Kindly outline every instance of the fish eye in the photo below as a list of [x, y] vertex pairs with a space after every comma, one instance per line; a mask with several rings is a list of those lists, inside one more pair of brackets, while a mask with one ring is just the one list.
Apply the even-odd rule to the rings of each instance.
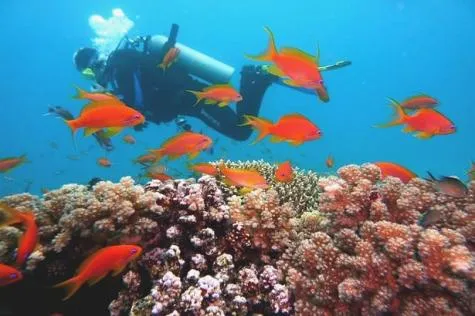
[[133, 254], [137, 253], [137, 249], [136, 248], [132, 248], [134, 249], [131, 249], [130, 253], [131, 251], [131, 254]]
[[134, 116], [135, 119], [140, 119], [141, 117], [141, 115], [137, 114], [135, 115]]
[[11, 273], [9, 276], [10, 279], [16, 279], [18, 277], [17, 273]]
[[451, 129], [449, 130], [455, 130], [456, 128], [456, 126], [455, 125], [451, 125], [449, 128]]
[[324, 83], [324, 81], [323, 80], [319, 80], [319, 84], [323, 85]]

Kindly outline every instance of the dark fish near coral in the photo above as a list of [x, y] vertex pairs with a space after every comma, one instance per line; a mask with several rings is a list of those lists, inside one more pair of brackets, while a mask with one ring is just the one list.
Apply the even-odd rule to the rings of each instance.
[[91, 190], [93, 186], [99, 182], [103, 181], [104, 180], [98, 177], [95, 177], [90, 180], [89, 180], [87, 184], [88, 190]]
[[441, 217], [441, 213], [440, 210], [436, 210], [432, 209], [422, 215], [419, 221], [419, 225], [423, 227], [427, 227], [428, 226], [436, 223], [440, 221]]
[[43, 115], [46, 116], [51, 115], [55, 115], [58, 117], [62, 118], [66, 120], [70, 120], [74, 119], [74, 117], [71, 112], [70, 112], [66, 109], [60, 106], [51, 106], [49, 107], [48, 108], [48, 112]]
[[435, 178], [429, 171], [428, 174], [430, 178], [426, 180], [434, 184], [438, 191], [445, 194], [453, 197], [460, 198], [465, 197], [468, 193], [468, 189], [466, 185], [460, 180], [456, 177], [452, 176], [443, 176], [439, 179]]

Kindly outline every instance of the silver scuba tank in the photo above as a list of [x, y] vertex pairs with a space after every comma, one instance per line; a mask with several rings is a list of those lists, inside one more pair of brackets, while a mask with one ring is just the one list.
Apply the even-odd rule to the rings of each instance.
[[[177, 64], [188, 70], [190, 74], [208, 82], [214, 84], [225, 83], [229, 82], [235, 70], [234, 68], [209, 56], [177, 42], [175, 45], [180, 51], [176, 61]], [[155, 52], [160, 51], [168, 40], [167, 36], [159, 35], [155, 35], [151, 37], [149, 44], [149, 48], [151, 52]]]

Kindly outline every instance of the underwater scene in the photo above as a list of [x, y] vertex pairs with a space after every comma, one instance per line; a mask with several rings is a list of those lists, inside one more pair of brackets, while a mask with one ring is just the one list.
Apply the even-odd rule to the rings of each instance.
[[0, 5], [0, 29], [3, 36], [0, 127], [4, 136], [0, 142], [0, 316], [174, 315], [475, 315], [475, 80], [475, 2], [471, 0], [407, 0], [259, 1], [176, 0], [30, 1], [3, 1]]

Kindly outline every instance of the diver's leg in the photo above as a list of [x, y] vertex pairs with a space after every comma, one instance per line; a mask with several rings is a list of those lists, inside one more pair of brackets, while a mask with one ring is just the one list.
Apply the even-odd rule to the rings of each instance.
[[240, 93], [243, 98], [243, 100], [237, 103], [237, 107], [236, 108], [240, 123], [243, 119], [243, 115], [250, 115], [257, 116], [259, 112], [262, 100], [265, 92], [270, 85], [278, 80], [278, 77], [274, 76], [263, 69], [262, 66], [246, 65], [241, 69]]

